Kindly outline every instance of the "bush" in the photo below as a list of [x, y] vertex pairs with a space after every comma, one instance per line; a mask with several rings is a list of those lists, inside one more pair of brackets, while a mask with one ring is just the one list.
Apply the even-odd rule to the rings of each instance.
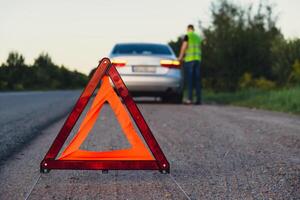
[[8, 83], [5, 81], [0, 80], [0, 90], [3, 90], [7, 88]]
[[14, 90], [19, 91], [24, 90], [24, 88], [23, 84], [19, 83], [18, 84], [14, 84], [13, 87]]
[[248, 88], [252, 88], [253, 86], [253, 81], [252, 74], [247, 72], [245, 73], [244, 73], [239, 82], [239, 88], [244, 89]]
[[274, 89], [276, 86], [275, 82], [265, 79], [267, 78], [261, 77], [257, 79], [253, 79], [252, 74], [250, 73], [245, 73], [242, 77], [239, 82], [239, 88], [241, 89], [258, 88], [256, 89], [267, 90]]
[[282, 38], [277, 38], [277, 39], [273, 41], [273, 45], [271, 49], [272, 55], [272, 74], [274, 79], [280, 86], [284, 86], [287, 84], [293, 84], [297, 82], [297, 77], [298, 77], [297, 73], [299, 74], [300, 72], [297, 72], [298, 67], [299, 69], [300, 67], [296, 65], [299, 65], [300, 55], [300, 39], [290, 40], [285, 40]]
[[261, 78], [254, 80], [254, 84], [255, 88], [261, 89], [264, 90], [270, 90], [275, 88], [276, 86], [275, 82], [268, 80], [262, 77]]
[[292, 67], [292, 71], [290, 76], [289, 79], [289, 83], [290, 83], [294, 84], [292, 83], [300, 84], [300, 61], [297, 59], [293, 65]]

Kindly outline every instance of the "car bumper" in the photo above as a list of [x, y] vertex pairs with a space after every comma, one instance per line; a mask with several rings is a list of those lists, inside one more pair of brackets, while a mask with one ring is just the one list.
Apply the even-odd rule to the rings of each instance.
[[122, 78], [127, 87], [131, 93], [144, 93], [142, 94], [150, 93], [148, 94], [155, 93], [176, 92], [178, 93], [182, 91], [182, 81], [181, 77], [171, 76], [143, 76], [125, 75], [121, 75]]

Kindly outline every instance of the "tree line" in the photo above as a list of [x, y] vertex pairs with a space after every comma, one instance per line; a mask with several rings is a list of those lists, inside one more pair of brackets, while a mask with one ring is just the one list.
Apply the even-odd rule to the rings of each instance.
[[13, 90], [32, 90], [65, 89], [72, 89], [81, 88], [85, 86], [88, 80], [87, 76], [77, 71], [72, 71], [68, 70], [65, 66], [59, 66], [53, 63], [50, 56], [47, 54], [42, 53], [35, 59], [33, 65], [27, 65], [23, 56], [16, 52], [11, 52], [8, 56], [7, 61], [0, 66], [0, 91]]
[[[255, 87], [255, 88], [270, 89], [278, 87], [290, 87], [300, 84], [300, 39], [286, 40], [277, 24], [277, 18], [273, 12], [273, 7], [267, 4], [260, 3], [256, 10], [252, 5], [245, 8], [237, 5], [227, 0], [217, 0], [212, 5], [211, 11], [212, 23], [207, 27], [201, 26], [201, 20], [199, 23], [199, 27], [202, 32], [204, 40], [202, 47], [202, 60], [201, 67], [204, 87], [212, 89], [216, 91], [235, 91], [241, 89]], [[183, 36], [179, 36], [176, 41], [170, 41], [169, 44], [178, 55]]]

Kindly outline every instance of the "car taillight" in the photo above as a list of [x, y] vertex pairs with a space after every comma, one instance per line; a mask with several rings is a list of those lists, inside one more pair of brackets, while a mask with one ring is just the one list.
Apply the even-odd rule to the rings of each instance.
[[179, 68], [180, 66], [180, 62], [177, 60], [161, 60], [160, 62], [161, 66], [171, 68]]
[[113, 64], [117, 67], [124, 67], [126, 64], [127, 63], [126, 60], [118, 59], [113, 59], [112, 61], [112, 65]]

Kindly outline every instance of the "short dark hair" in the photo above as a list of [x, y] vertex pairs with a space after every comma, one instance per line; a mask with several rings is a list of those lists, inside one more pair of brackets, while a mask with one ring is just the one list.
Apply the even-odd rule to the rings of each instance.
[[194, 26], [191, 24], [190, 24], [186, 27], [189, 29], [190, 29], [194, 30]]

